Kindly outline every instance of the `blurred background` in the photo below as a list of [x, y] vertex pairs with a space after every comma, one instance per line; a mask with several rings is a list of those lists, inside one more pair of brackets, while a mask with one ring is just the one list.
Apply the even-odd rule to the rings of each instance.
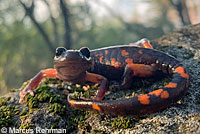
[[31, 78], [42, 69], [53, 67], [53, 59], [56, 47], [61, 46], [68, 48], [74, 48], [78, 49], [83, 46], [86, 46], [92, 49], [112, 45], [123, 44], [127, 44], [138, 40], [145, 37], [150, 39], [154, 39], [159, 37], [166, 33], [170, 32], [185, 25], [196, 24], [200, 22], [200, 0], [117, 0], [0, 0], [0, 95], [4, 94], [9, 90], [13, 88], [19, 88], [23, 82]]

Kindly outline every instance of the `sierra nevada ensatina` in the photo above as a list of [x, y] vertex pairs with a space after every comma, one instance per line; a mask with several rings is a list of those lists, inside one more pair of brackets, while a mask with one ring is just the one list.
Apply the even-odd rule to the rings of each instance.
[[[113, 46], [89, 51], [89, 49], [85, 47], [78, 50], [67, 50], [61, 46], [56, 49], [56, 55], [54, 59], [54, 68], [50, 69], [46, 69], [39, 72], [24, 89], [20, 93], [20, 104], [23, 100], [24, 96], [28, 93], [34, 96], [34, 89], [40, 82], [44, 77], [56, 77], [62, 80], [74, 83], [80, 83], [88, 81], [95, 83], [99, 83], [100, 85], [98, 89], [96, 97], [92, 100], [73, 100], [70, 93], [68, 96], [68, 101], [72, 107], [83, 109], [94, 109], [101, 112], [108, 114], [115, 115], [132, 115], [145, 114], [159, 111], [166, 108], [174, 103], [176, 103], [184, 93], [189, 84], [189, 76], [185, 69], [180, 62], [173, 57], [169, 55], [159, 51], [153, 49], [148, 40], [143, 40], [131, 45]], [[122, 82], [117, 88], [122, 89], [130, 87], [133, 77], [148, 77], [156, 74], [158, 70], [172, 77], [172, 81], [168, 84], [161, 88], [143, 95], [136, 96], [128, 99], [116, 100], [103, 100], [106, 90], [108, 87], [108, 80], [118, 80]]]

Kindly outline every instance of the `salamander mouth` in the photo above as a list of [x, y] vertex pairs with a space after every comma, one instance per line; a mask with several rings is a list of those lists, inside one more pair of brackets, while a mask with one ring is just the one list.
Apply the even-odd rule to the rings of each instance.
[[90, 67], [91, 63], [91, 61], [83, 60], [76, 61], [74, 60], [66, 60], [62, 61], [54, 61], [54, 68], [57, 69], [58, 72], [63, 75], [71, 75], [75, 76], [80, 74], [84, 72]]
[[72, 60], [66, 60], [64, 61], [54, 61], [54, 65], [58, 67], [64, 67], [73, 66], [77, 66], [82, 67], [83, 66], [87, 66], [91, 64], [91, 61], [83, 60], [76, 61]]

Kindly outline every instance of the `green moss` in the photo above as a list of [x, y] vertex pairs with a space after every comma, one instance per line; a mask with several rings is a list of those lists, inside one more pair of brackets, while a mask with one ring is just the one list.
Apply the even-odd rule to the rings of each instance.
[[73, 109], [72, 108], [70, 113], [68, 113], [68, 116], [67, 114], [66, 118], [69, 122], [67, 128], [67, 132], [71, 132], [78, 128], [82, 129], [83, 131], [87, 131], [87, 132], [91, 129], [89, 125], [90, 124], [88, 124], [84, 121], [90, 117], [90, 116], [88, 111]]
[[116, 118], [112, 119], [111, 123], [111, 127], [114, 129], [122, 129], [131, 128], [132, 126], [132, 120], [130, 118], [118, 116], [118, 118]]
[[50, 87], [47, 85], [43, 84], [43, 85], [37, 87], [36, 90], [36, 91], [34, 96], [29, 95], [31, 94], [26, 95], [24, 101], [25, 99], [26, 105], [30, 108], [38, 108], [39, 101], [40, 103], [45, 102], [53, 103], [62, 102], [61, 96], [57, 94], [54, 94], [50, 92]]
[[49, 98], [49, 103], [58, 103], [62, 102], [61, 95], [51, 95], [50, 100]]
[[30, 108], [38, 108], [38, 100], [37, 95], [33, 96], [32, 97], [29, 93], [28, 95], [26, 95], [25, 99], [26, 105]]
[[89, 132], [91, 128], [91, 126], [89, 125], [90, 124], [83, 121], [78, 124], [78, 128], [82, 129], [84, 131]]
[[106, 134], [106, 132], [102, 130], [98, 129], [93, 129], [92, 132], [92, 134]]
[[70, 92], [73, 93], [73, 97], [71, 97], [75, 100], [77, 100], [81, 98], [81, 97], [88, 98], [93, 98], [91, 97], [95, 96], [95, 94], [99, 85], [97, 84], [92, 85], [92, 86], [88, 84], [82, 85], [75, 84], [77, 85], [72, 85], [70, 89]]
[[46, 90], [44, 90], [37, 95], [37, 99], [41, 102], [47, 102], [47, 100], [49, 100], [52, 94], [48, 91]]
[[79, 100], [82, 95], [83, 97], [82, 92], [78, 93], [80, 92], [74, 92], [72, 98], [72, 99], [77, 100]]
[[53, 123], [50, 128], [51, 129], [55, 129], [59, 128], [58, 123]]
[[2, 127], [6, 127], [10, 126], [14, 124], [13, 118], [15, 114], [16, 110], [15, 107], [11, 106], [13, 105], [9, 105], [7, 106], [1, 106], [0, 109], [0, 114], [1, 112], [0, 117], [0, 129]]
[[64, 105], [62, 105], [58, 103], [53, 103], [55, 104], [50, 104], [49, 109], [49, 111], [57, 114], [64, 115], [65, 115], [65, 114], [67, 110], [66, 106]]
[[15, 108], [14, 110], [14, 114], [17, 115], [20, 113], [20, 110]]
[[24, 110], [20, 112], [19, 115], [22, 116], [27, 114], [27, 112], [28, 111]]
[[126, 97], [130, 97], [131, 95], [131, 93], [126, 93]]
[[8, 127], [14, 125], [15, 121], [13, 119], [14, 116], [19, 114], [20, 113], [19, 109], [18, 109], [11, 105], [8, 105], [8, 101], [10, 100], [10, 97], [6, 98], [0, 98], [0, 128], [3, 127]]
[[34, 125], [29, 123], [22, 123], [19, 128], [20, 129], [30, 129], [34, 128]]
[[62, 84], [63, 81], [58, 79], [59, 78], [55, 78], [49, 77], [50, 78], [46, 77], [44, 81], [44, 84]]
[[92, 95], [93, 97], [96, 91], [93, 89], [90, 90], [88, 90], [84, 92], [83, 97], [87, 98], [91, 98]]
[[150, 78], [139, 78], [135, 81], [137, 82], [134, 82], [134, 87], [141, 88], [147, 88], [152, 85], [157, 81], [159, 80], [156, 78], [152, 78], [154, 77]]
[[81, 87], [75, 85], [71, 85], [73, 86], [69, 86], [71, 87], [69, 91], [73, 93], [74, 92], [84, 92], [84, 89]]
[[21, 121], [22, 120], [26, 120], [29, 116], [28, 114], [26, 115], [24, 115], [20, 116]]
[[3, 106], [7, 104], [7, 100], [2, 98], [0, 98], [0, 106]]

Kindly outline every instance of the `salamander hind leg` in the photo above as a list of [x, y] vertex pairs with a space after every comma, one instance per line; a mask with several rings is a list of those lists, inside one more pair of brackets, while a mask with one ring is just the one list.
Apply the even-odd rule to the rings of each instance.
[[159, 73], [157, 69], [154, 67], [150, 65], [139, 64], [135, 64], [131, 63], [133, 64], [127, 64], [125, 68], [121, 83], [119, 85], [118, 83], [111, 86], [111, 88], [116, 90], [121, 89], [127, 89], [131, 87], [132, 85], [132, 84], [134, 77], [140, 77], [144, 78], [145, 77], [149, 77], [157, 75]]
[[110, 87], [111, 89], [116, 90], [123, 89], [127, 89], [131, 87], [133, 79], [133, 72], [131, 68], [129, 68], [128, 64], [125, 68], [124, 73], [121, 80], [121, 84], [120, 82], [116, 82], [112, 85]]
[[145, 38], [142, 39], [134, 43], [130, 43], [131, 46], [135, 46], [145, 48], [149, 48], [153, 49], [152, 45], [151, 45], [149, 40]]

